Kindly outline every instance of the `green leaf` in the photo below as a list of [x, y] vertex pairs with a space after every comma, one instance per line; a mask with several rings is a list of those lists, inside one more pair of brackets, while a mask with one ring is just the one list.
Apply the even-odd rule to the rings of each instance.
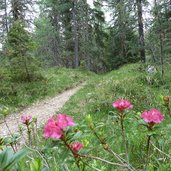
[[40, 159], [34, 159], [30, 165], [30, 171], [40, 171], [42, 167], [42, 163]]
[[5, 150], [0, 153], [0, 162], [1, 166], [0, 171], [6, 170], [5, 169], [7, 165], [8, 167], [8, 164], [12, 158], [13, 152], [11, 148], [6, 148]]
[[15, 153], [13, 152], [11, 148], [6, 148], [5, 150], [0, 153], [0, 162], [1, 166], [0, 171], [7, 171], [9, 170], [16, 164], [26, 155], [28, 151], [27, 149], [23, 149]]

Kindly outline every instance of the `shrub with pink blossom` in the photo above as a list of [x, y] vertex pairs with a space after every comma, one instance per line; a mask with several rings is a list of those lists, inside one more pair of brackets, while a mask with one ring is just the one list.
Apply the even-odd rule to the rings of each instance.
[[148, 111], [144, 111], [141, 115], [141, 119], [142, 117], [144, 121], [148, 123], [152, 123], [156, 124], [162, 122], [164, 119], [164, 117], [162, 113], [158, 110], [154, 108], [153, 108]]
[[21, 116], [21, 119], [22, 123], [28, 125], [30, 122], [32, 118], [31, 116]]
[[58, 114], [56, 120], [54, 116], [48, 120], [44, 127], [44, 136], [46, 139], [49, 138], [58, 139], [62, 138], [63, 135], [65, 131], [64, 130], [65, 128], [70, 126], [74, 126], [75, 124], [72, 117], [70, 117], [65, 114]]
[[72, 117], [68, 116], [65, 114], [59, 114], [58, 113], [57, 118], [56, 124], [62, 129], [63, 129], [69, 126], [74, 126], [75, 124]]
[[128, 100], [120, 99], [113, 102], [113, 107], [117, 109], [122, 112], [123, 111], [127, 109], [132, 109], [133, 107], [133, 106]]
[[[140, 117], [136, 115], [135, 111], [132, 111], [128, 116], [129, 110], [133, 108], [131, 102], [125, 99], [119, 99], [112, 103], [113, 107], [118, 110], [112, 113], [116, 116], [112, 118], [114, 122], [108, 121], [113, 126], [110, 129], [110, 133], [108, 132], [108, 128], [103, 132], [103, 124], [100, 125], [94, 121], [91, 114], [87, 115], [86, 119], [87, 125], [79, 125], [77, 128], [73, 117], [64, 114], [59, 114], [48, 119], [44, 126], [44, 132], [43, 134], [45, 139], [51, 139], [48, 141], [44, 141], [45, 144], [43, 152], [50, 158], [52, 152], [58, 155], [57, 162], [59, 159], [61, 164], [64, 160], [64, 163], [73, 161], [75, 164], [73, 168], [80, 170], [84, 170], [88, 168], [90, 163], [92, 164], [91, 160], [94, 160], [102, 162], [106, 165], [113, 165], [106, 168], [110, 168], [113, 166], [122, 170], [124, 167], [128, 170], [132, 171], [136, 170], [136, 166], [132, 159], [131, 160], [132, 155], [129, 150], [134, 146], [129, 142], [131, 142], [129, 134], [133, 133], [129, 129], [134, 126], [134, 133], [138, 134], [138, 129], [135, 131], [137, 125], [136, 121], [142, 119], [148, 124], [141, 124], [148, 128], [146, 132], [146, 130], [142, 133], [140, 138], [147, 139], [146, 143], [146, 147], [147, 151], [144, 153], [145, 159], [141, 169], [147, 170], [150, 164], [151, 159], [150, 155], [152, 150], [150, 150], [153, 142], [153, 138], [157, 136], [158, 127], [153, 126], [162, 122], [165, 118], [163, 114], [157, 109], [153, 108], [149, 110], [142, 112]], [[30, 140], [31, 135], [33, 119], [27, 116], [22, 116], [22, 122], [27, 125], [29, 138]], [[117, 149], [112, 146], [116, 142], [112, 143], [107, 138], [111, 136], [115, 137], [114, 141], [118, 139], [120, 144], [122, 144], [122, 149]], [[84, 133], [92, 138], [92, 134], [93, 135], [97, 144], [97, 149], [101, 153], [96, 153], [96, 148], [92, 145], [94, 140], [90, 140], [83, 135]], [[117, 128], [118, 132], [114, 132], [115, 126], [117, 127], [119, 125], [120, 129]], [[34, 144], [32, 142], [28, 144], [31, 146]], [[88, 132], [86, 126], [87, 126], [88, 125], [89, 130]], [[114, 135], [110, 134], [113, 130]], [[54, 151], [55, 148], [58, 151]], [[26, 124], [31, 122], [31, 124]], [[54, 160], [56, 160], [55, 155]], [[113, 159], [110, 158], [113, 157]]]
[[70, 145], [71, 149], [76, 153], [78, 153], [80, 150], [81, 149], [85, 146], [79, 142], [75, 142], [71, 144]]

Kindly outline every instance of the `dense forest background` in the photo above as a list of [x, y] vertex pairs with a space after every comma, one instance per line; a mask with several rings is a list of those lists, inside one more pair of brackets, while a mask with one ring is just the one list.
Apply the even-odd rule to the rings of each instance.
[[171, 0], [0, 0], [0, 170], [7, 171], [13, 170], [22, 171], [90, 171], [94, 170], [101, 171], [123, 171], [127, 170], [134, 171], [138, 170], [151, 171], [171, 171], [171, 152], [170, 148], [171, 140], [171, 76]]
[[[35, 73], [42, 67], [50, 67], [55, 66], [71, 68], [76, 68], [81, 67], [99, 73], [107, 72], [127, 63], [131, 63], [139, 61], [146, 62], [152, 62], [158, 64], [162, 64], [165, 62], [170, 62], [171, 44], [171, 0], [156, 0], [152, 1], [142, 0], [96, 0], [92, 1], [94, 5], [90, 6], [86, 0], [24, 0], [0, 0], [0, 38], [1, 42], [0, 59], [0, 63], [2, 67], [8, 68], [8, 73], [12, 79], [17, 80], [30, 81], [36, 77]], [[105, 12], [110, 13], [110, 21], [106, 21]], [[148, 21], [143, 19], [146, 14], [148, 17]]]

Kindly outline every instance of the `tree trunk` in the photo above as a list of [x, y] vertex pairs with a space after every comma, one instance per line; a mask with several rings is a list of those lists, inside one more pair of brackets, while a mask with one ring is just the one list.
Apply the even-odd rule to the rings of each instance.
[[61, 60], [61, 56], [63, 54], [59, 52], [61, 52], [60, 46], [61, 47], [60, 35], [59, 34], [60, 30], [60, 26], [59, 24], [60, 20], [60, 16], [58, 11], [54, 8], [52, 8], [52, 16], [51, 20], [53, 27], [54, 25], [55, 31], [55, 36], [56, 37], [52, 38], [51, 47], [53, 53], [53, 57], [54, 65], [56, 66], [60, 66], [61, 62], [62, 64]]
[[142, 12], [142, 0], [136, 0], [138, 15], [138, 24], [139, 38], [140, 54], [140, 58], [143, 63], [147, 62], [146, 61], [145, 48], [144, 33], [143, 21]]
[[156, 16], [155, 16], [159, 24], [159, 35], [160, 49], [160, 55], [161, 67], [162, 81], [164, 77], [164, 66], [163, 55], [164, 57], [163, 50], [163, 43], [162, 30], [161, 26], [162, 24], [160, 18], [158, 9], [157, 5], [157, 2], [158, 1], [154, 0], [154, 4], [156, 9]]
[[122, 58], [126, 58], [127, 56], [126, 51], [126, 47], [125, 40], [126, 42], [125, 27], [124, 19], [125, 11], [124, 2], [123, 0], [119, 0], [119, 8], [118, 19], [120, 32], [121, 48], [121, 56]]
[[77, 25], [77, 21], [76, 14], [77, 8], [76, 10], [77, 6], [76, 7], [77, 3], [77, 0], [73, 0], [73, 8], [72, 12], [73, 18], [73, 30], [74, 44], [74, 68], [77, 68], [79, 65], [78, 49], [78, 35], [77, 31], [78, 31]]
[[89, 14], [88, 9], [87, 3], [85, 6], [85, 17], [86, 15], [85, 19], [85, 23], [83, 24], [85, 24], [84, 29], [85, 27], [84, 35], [85, 33], [85, 39], [84, 37], [86, 48], [84, 48], [84, 54], [86, 63], [86, 67], [89, 71], [91, 69], [90, 60], [90, 51], [89, 53], [90, 50], [86, 47], [88, 47], [89, 37], [89, 31], [88, 16], [88, 12]]
[[7, 0], [4, 1], [5, 9], [5, 23], [6, 31], [8, 34], [8, 19], [7, 6]]

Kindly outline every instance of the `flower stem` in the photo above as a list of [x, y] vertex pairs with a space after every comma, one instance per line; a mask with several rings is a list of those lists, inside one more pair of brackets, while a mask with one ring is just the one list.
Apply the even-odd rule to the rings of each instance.
[[168, 104], [167, 107], [166, 107], [168, 111], [169, 116], [171, 117], [171, 110]]
[[[13, 138], [13, 135], [6, 121], [6, 118], [4, 117], [4, 122], [10, 135]], [[13, 144], [13, 143], [10, 143], [10, 145], [14, 152], [16, 152], [17, 151], [17, 148], [16, 145]], [[14, 147], [15, 146], [15, 147]]]
[[90, 128], [97, 139], [98, 139], [104, 150], [108, 152], [118, 159], [118, 161], [120, 161], [124, 166], [126, 163], [127, 168], [132, 171], [135, 170], [129, 163], [129, 162], [124, 159], [118, 155], [118, 154], [113, 151], [105, 141], [104, 139], [99, 136], [96, 132], [94, 128], [94, 125], [90, 125]]
[[168, 158], [171, 160], [171, 156], [168, 154], [164, 152], [156, 146], [151, 142], [151, 145], [158, 151], [162, 154], [163, 154]]
[[48, 161], [42, 153], [37, 149], [32, 148], [28, 146], [28, 145], [24, 143], [24, 146], [31, 151], [36, 153], [42, 158], [42, 162], [43, 160], [46, 167], [48, 170], [49, 171], [50, 171], [50, 163], [49, 165]]
[[27, 127], [27, 131], [29, 144], [31, 146], [32, 145], [31, 136], [31, 131], [28, 124], [26, 125]]
[[[63, 141], [65, 145], [72, 153], [75, 159], [76, 164], [79, 170], [80, 170], [80, 168], [78, 159], [79, 157], [84, 164], [84, 160], [83, 162], [82, 158], [87, 158], [101, 161], [102, 162], [112, 165], [119, 166], [125, 168], [126, 166], [129, 170], [133, 171], [135, 170], [131, 168], [130, 165], [128, 165], [125, 161], [124, 163], [121, 159], [121, 163], [123, 164], [111, 162], [106, 160], [99, 157], [92, 156], [79, 154], [74, 152], [70, 146], [64, 138], [60, 139]], [[108, 150], [109, 152], [111, 151], [109, 150]]]
[[149, 163], [149, 155], [150, 143], [151, 137], [152, 136], [148, 135], [147, 142], [147, 155], [145, 169], [144, 170], [146, 171]]
[[78, 154], [74, 152], [70, 146], [65, 138], [66, 137], [62, 137], [61, 139], [64, 143], [64, 144], [72, 153], [74, 157], [76, 165], [77, 165], [78, 171], [80, 171], [80, 167], [78, 158]]
[[124, 125], [124, 115], [122, 112], [120, 115], [120, 121], [122, 136], [123, 142], [125, 150], [126, 158], [129, 165], [129, 161], [128, 148], [126, 138], [125, 130]]

